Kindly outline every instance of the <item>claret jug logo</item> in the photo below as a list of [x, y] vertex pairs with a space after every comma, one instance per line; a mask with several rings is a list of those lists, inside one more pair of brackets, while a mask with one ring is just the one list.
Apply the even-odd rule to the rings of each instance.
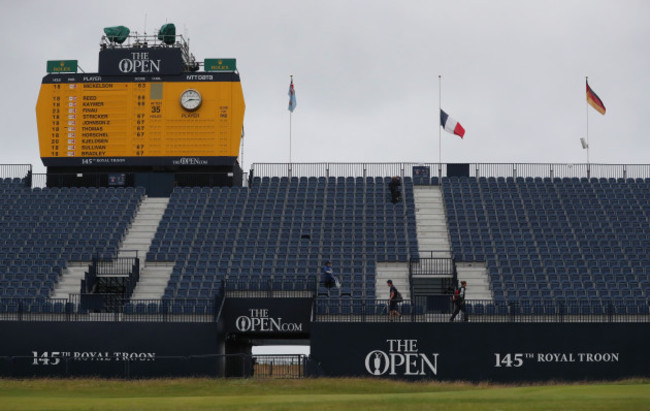
[[439, 353], [433, 353], [429, 354], [419, 351], [416, 340], [386, 339], [387, 347], [388, 351], [376, 350], [369, 352], [365, 359], [365, 367], [368, 373], [375, 376], [389, 375], [390, 376], [412, 376], [437, 375], [438, 369], [438, 359]]

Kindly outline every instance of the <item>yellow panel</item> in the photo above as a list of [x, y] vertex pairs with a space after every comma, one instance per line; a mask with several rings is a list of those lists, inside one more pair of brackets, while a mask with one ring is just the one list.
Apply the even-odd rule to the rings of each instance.
[[[238, 157], [245, 106], [240, 82], [175, 82], [159, 83], [143, 82], [139, 83], [96, 83], [42, 84], [36, 109], [41, 157], [75, 158], [136, 157]], [[190, 88], [200, 92], [203, 101], [197, 110], [189, 111], [182, 107], [180, 101], [181, 94]]]

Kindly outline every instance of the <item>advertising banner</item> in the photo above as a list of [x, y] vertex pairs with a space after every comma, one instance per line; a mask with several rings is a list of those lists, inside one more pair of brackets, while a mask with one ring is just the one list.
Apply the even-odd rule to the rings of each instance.
[[204, 59], [204, 69], [206, 72], [217, 71], [236, 71], [236, 59], [232, 58], [225, 59]]
[[227, 298], [224, 305], [223, 315], [226, 332], [260, 336], [293, 336], [298, 337], [309, 334], [311, 322], [312, 298]]
[[96, 376], [120, 378], [126, 377], [196, 376], [222, 376], [223, 365], [219, 363], [218, 335], [216, 323], [177, 323], [75, 322], [0, 322], [1, 335], [12, 337], [0, 339], [0, 377]]
[[647, 349], [648, 324], [557, 323], [427, 324], [392, 323], [388, 324], [318, 323], [312, 325], [311, 344], [311, 356], [322, 368], [325, 375], [334, 377], [359, 376], [406, 379], [485, 381], [520, 382], [554, 380], [609, 380], [630, 377], [650, 377], [650, 354]]
[[57, 60], [55, 61], [47, 61], [47, 73], [76, 73], [78, 69], [78, 60]]
[[99, 74], [104, 75], [147, 75], [151, 76], [166, 75], [176, 75], [181, 73], [183, 68], [183, 62], [180, 48], [143, 48], [139, 49], [105, 49], [100, 51], [99, 56]]

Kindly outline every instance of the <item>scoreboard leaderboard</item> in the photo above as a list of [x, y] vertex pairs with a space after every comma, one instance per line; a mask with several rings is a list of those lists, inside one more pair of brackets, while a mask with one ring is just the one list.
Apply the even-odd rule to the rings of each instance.
[[233, 162], [239, 153], [245, 105], [238, 73], [187, 73], [171, 76], [114, 76], [71, 74], [50, 74], [43, 79], [36, 108], [40, 153], [45, 166], [181, 166], [220, 165]]

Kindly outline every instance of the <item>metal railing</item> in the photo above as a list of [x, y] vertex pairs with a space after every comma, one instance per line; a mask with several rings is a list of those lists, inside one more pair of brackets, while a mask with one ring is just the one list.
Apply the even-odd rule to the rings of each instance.
[[[135, 177], [135, 173], [110, 173], [85, 172], [81, 173], [58, 173], [54, 174], [36, 173], [32, 175], [32, 188], [75, 187], [125, 187], [134, 186]], [[119, 178], [112, 179], [112, 176], [120, 175]]]
[[[9, 298], [0, 298], [0, 321], [85, 321], [216, 322], [221, 314], [225, 295], [218, 294], [210, 298], [187, 298], [140, 300], [128, 300], [110, 295], [110, 299], [104, 299], [102, 294], [78, 294], [66, 299], [44, 299], [39, 297]], [[650, 308], [646, 300], [614, 300], [606, 302], [579, 301], [528, 300], [512, 301], [466, 300], [465, 311], [471, 323], [512, 322], [546, 322], [550, 323], [573, 322], [650, 322]], [[316, 298], [314, 305], [314, 322], [388, 322], [388, 299], [342, 298]], [[454, 307], [448, 295], [417, 296], [397, 304], [403, 322], [433, 323], [448, 321]], [[463, 321], [465, 317], [462, 311], [456, 321]]]
[[[136, 187], [136, 173], [125, 173], [95, 172], [89, 171], [81, 173], [58, 173], [54, 174], [36, 173], [31, 176], [31, 188], [59, 187]], [[241, 172], [231, 173], [233, 172], [174, 172], [174, 186], [179, 187], [203, 187], [226, 186], [237, 184], [241, 179]]]
[[409, 263], [409, 271], [412, 276], [442, 276], [446, 277], [453, 276], [455, 271], [453, 259], [449, 258], [424, 258], [420, 257], [419, 259], [411, 259]]
[[304, 355], [298, 354], [292, 354], [288, 355], [253, 355], [253, 376], [256, 378], [301, 378], [305, 376], [305, 364], [308, 358]]
[[[467, 163], [469, 177], [511, 177], [572, 178], [614, 178], [619, 179], [650, 178], [650, 164], [622, 164], [548, 163]], [[414, 167], [427, 167], [431, 177], [446, 176], [448, 164], [403, 162], [401, 163], [253, 163], [250, 172], [252, 177], [364, 177], [389, 176], [414, 177]], [[98, 187], [122, 185], [127, 186], [134, 186], [134, 173], [112, 173], [122, 175], [115, 184], [110, 183], [111, 173], [84, 172], [80, 173], [56, 174], [32, 173], [32, 164], [0, 164], [0, 178], [17, 178], [24, 179], [26, 185], [33, 188], [56, 187]], [[233, 177], [222, 173], [188, 173], [179, 173], [179, 185], [184, 186], [219, 185]]]
[[177, 34], [164, 34], [165, 37], [171, 38], [170, 44], [165, 42], [159, 38], [159, 34], [144, 34], [133, 32], [126, 36], [123, 43], [119, 43], [114, 40], [120, 36], [114, 36], [102, 35], [100, 44], [106, 47], [103, 48], [143, 48], [170, 47], [179, 48], [183, 47], [188, 48], [188, 42], [184, 39], [183, 35]]
[[[550, 323], [573, 322], [650, 322], [650, 308], [647, 301], [642, 302], [630, 301], [593, 302], [585, 301], [550, 301], [542, 300], [498, 302], [490, 300], [466, 300], [465, 313], [461, 311], [455, 319], [456, 322], [464, 322], [466, 318], [472, 323], [513, 322], [545, 322]], [[388, 300], [370, 299], [332, 298], [324, 299], [318, 298], [315, 303], [314, 322], [389, 322]], [[440, 295], [436, 296], [417, 296], [397, 304], [401, 322], [430, 323], [449, 321], [454, 308], [449, 295]]]
[[42, 297], [8, 297], [0, 298], [0, 321], [89, 321], [134, 322], [140, 321], [155, 322], [216, 322], [221, 314], [224, 298], [223, 291], [211, 297], [201, 298], [141, 299], [129, 299], [113, 294], [73, 294], [69, 298], [59, 299], [46, 299]]
[[114, 259], [107, 259], [93, 258], [90, 268], [97, 276], [128, 276], [139, 271], [139, 258], [135, 257], [119, 257]]
[[140, 259], [137, 257], [119, 257], [115, 259], [102, 259], [94, 257], [87, 273], [82, 281], [81, 291], [84, 293], [103, 292], [110, 292], [125, 298], [130, 297], [140, 277]]
[[18, 179], [27, 187], [31, 187], [32, 175], [32, 164], [0, 164], [0, 180], [11, 180], [12, 182], [16, 179]]
[[409, 175], [410, 170], [405, 170], [405, 167], [412, 163], [290, 163], [254, 163], [251, 167], [252, 177], [358, 177], [391, 176], [402, 176]]
[[314, 296], [317, 291], [319, 283], [317, 278], [307, 279], [296, 279], [292, 281], [285, 280], [276, 280], [265, 278], [261, 279], [241, 280], [228, 280], [224, 281], [224, 289], [228, 296], [239, 297], [246, 297], [253, 296], [273, 298], [274, 297], [304, 297], [305, 295]]
[[[470, 177], [507, 177], [590, 178], [650, 178], [650, 164], [592, 164], [552, 163], [467, 163]], [[253, 177], [349, 177], [392, 176], [413, 177], [413, 167], [429, 167], [431, 177], [447, 176], [447, 164], [433, 163], [420, 163], [407, 162], [403, 163], [255, 163], [250, 167]]]
[[[150, 35], [133, 32], [127, 36], [123, 43], [116, 42], [113, 37], [102, 35], [100, 45], [101, 49], [132, 49], [165, 48], [177, 48], [181, 50], [184, 65], [186, 71], [195, 71], [199, 68], [199, 64], [189, 49], [189, 40], [186, 40], [183, 35], [179, 34], [172, 35], [168, 34]], [[164, 36], [164, 40], [159, 38], [160, 35]]]
[[449, 289], [454, 287], [457, 283], [457, 275], [456, 266], [452, 258], [421, 257], [424, 255], [433, 255], [435, 251], [426, 252], [421, 252], [419, 259], [411, 257], [409, 264], [409, 275], [410, 296], [423, 295], [427, 295], [431, 293], [442, 293]]

